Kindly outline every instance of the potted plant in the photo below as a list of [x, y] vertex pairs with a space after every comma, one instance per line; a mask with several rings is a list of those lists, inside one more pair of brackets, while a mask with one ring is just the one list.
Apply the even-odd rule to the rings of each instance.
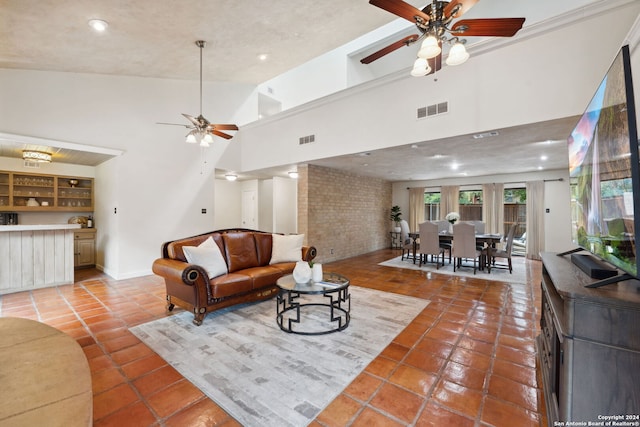
[[390, 217], [390, 219], [395, 223], [394, 232], [400, 232], [401, 230], [399, 223], [400, 223], [401, 217], [401, 208], [397, 205], [396, 205], [391, 208]]

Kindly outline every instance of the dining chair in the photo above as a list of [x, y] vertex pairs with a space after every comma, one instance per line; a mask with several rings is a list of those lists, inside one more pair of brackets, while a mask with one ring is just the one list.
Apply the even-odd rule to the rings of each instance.
[[[512, 263], [512, 253], [514, 236], [517, 225], [517, 223], [513, 223], [510, 227], [505, 241], [505, 245], [504, 249], [492, 249], [490, 260], [487, 256], [487, 250], [483, 250], [483, 256], [487, 258], [487, 265], [488, 273], [490, 273], [492, 268], [503, 268], [508, 269], [511, 275], [513, 270]], [[506, 259], [507, 264], [501, 263], [496, 263], [496, 259]]]
[[482, 252], [476, 248], [476, 244], [475, 227], [471, 224], [461, 222], [453, 225], [453, 233], [452, 252], [454, 260], [454, 272], [456, 271], [456, 267], [461, 268], [463, 259], [473, 259], [473, 263], [474, 275], [480, 262], [480, 257], [482, 256]]
[[435, 255], [436, 268], [439, 269], [440, 261], [440, 256], [442, 256], [442, 263], [443, 267], [445, 258], [444, 254], [445, 250], [441, 247], [439, 238], [438, 227], [435, 223], [429, 222], [419, 223], [420, 252], [419, 250], [420, 257], [419, 266], [427, 262], [430, 255], [433, 263], [433, 258]]
[[477, 234], [485, 234], [485, 222], [481, 221], [467, 221], [465, 222], [472, 224], [474, 227], [476, 235]]
[[[441, 220], [433, 222], [438, 225], [438, 233], [449, 233], [449, 229], [451, 225], [448, 220]], [[451, 252], [452, 246], [451, 242], [442, 242], [441, 241], [440, 246], [447, 251], [448, 251], [449, 255], [449, 264], [451, 264], [452, 256]]]
[[[410, 231], [408, 223], [405, 219], [400, 221], [401, 233], [401, 245], [402, 253], [401, 260], [405, 260], [405, 254], [408, 259], [411, 254], [415, 255], [414, 250], [414, 246], [415, 242], [413, 240], [409, 235]], [[419, 248], [415, 247], [416, 252]], [[415, 256], [414, 258], [414, 264], [415, 262]]]

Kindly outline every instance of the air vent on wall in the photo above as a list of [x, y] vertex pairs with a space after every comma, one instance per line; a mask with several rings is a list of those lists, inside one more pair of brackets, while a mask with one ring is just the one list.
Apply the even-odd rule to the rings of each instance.
[[315, 135], [307, 135], [309, 136], [300, 137], [299, 140], [299, 145], [301, 145], [311, 143], [315, 141]]
[[448, 102], [441, 102], [443, 103], [433, 104], [425, 107], [417, 108], [417, 118], [419, 119], [436, 115], [442, 114], [448, 112]]

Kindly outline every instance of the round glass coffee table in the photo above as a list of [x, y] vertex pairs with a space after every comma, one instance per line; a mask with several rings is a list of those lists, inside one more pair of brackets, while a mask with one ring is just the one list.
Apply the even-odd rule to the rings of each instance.
[[276, 319], [280, 329], [286, 332], [304, 335], [321, 335], [341, 331], [348, 327], [350, 320], [350, 308], [349, 279], [337, 273], [324, 273], [322, 281], [318, 282], [310, 281], [306, 283], [296, 283], [292, 274], [284, 276], [277, 280], [276, 284], [280, 288], [277, 296]]

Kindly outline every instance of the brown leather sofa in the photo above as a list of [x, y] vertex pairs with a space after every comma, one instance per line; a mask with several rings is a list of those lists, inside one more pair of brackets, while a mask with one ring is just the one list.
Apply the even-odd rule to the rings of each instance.
[[[292, 273], [296, 262], [287, 262], [270, 264], [272, 249], [272, 233], [246, 229], [225, 229], [163, 243], [161, 247], [162, 257], [154, 261], [152, 268], [154, 273], [164, 278], [166, 286], [167, 311], [171, 311], [177, 305], [194, 313], [193, 323], [199, 327], [208, 312], [240, 303], [269, 299], [277, 294], [276, 280], [284, 275]], [[210, 237], [217, 244], [227, 265], [228, 273], [209, 279], [208, 273], [202, 266], [188, 263], [182, 247], [187, 246], [198, 246]], [[316, 255], [316, 248], [303, 245], [301, 257], [305, 261], [312, 261]]]

